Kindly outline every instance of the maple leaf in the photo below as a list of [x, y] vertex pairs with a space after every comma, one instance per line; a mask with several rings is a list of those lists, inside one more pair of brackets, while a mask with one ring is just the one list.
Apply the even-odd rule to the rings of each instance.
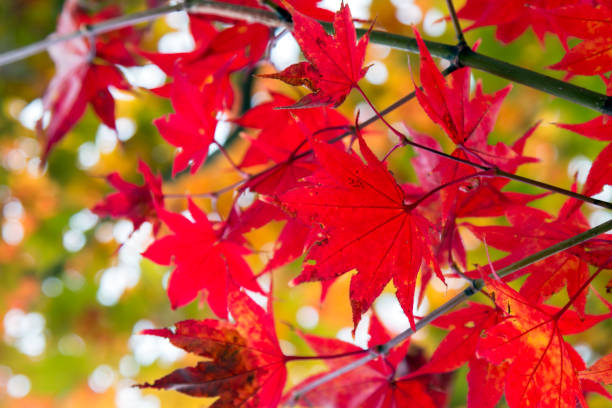
[[[247, 167], [273, 162], [277, 165], [249, 179], [242, 188], [248, 188], [259, 193], [272, 196], [276, 196], [294, 187], [303, 179], [311, 174], [319, 165], [314, 161], [312, 154], [305, 155], [311, 147], [308, 139], [312, 136], [318, 140], [329, 142], [346, 132], [350, 124], [349, 120], [342, 114], [331, 108], [324, 108], [295, 111], [291, 112], [277, 108], [293, 104], [295, 100], [279, 93], [272, 93], [272, 101], [266, 102], [251, 109], [235, 121], [242, 126], [260, 130], [256, 137], [246, 136], [251, 144], [244, 156], [240, 166]], [[314, 133], [317, 129], [322, 130]]]
[[357, 86], [357, 82], [365, 75], [367, 68], [363, 68], [365, 53], [368, 42], [367, 34], [357, 41], [349, 6], [344, 4], [335, 15], [333, 24], [335, 33], [333, 37], [327, 34], [319, 23], [295, 10], [291, 10], [294, 23], [293, 34], [308, 62], [297, 63], [288, 67], [280, 73], [261, 75], [261, 77], [279, 79], [293, 86], [303, 85], [309, 88], [314, 93], [305, 96], [290, 108], [304, 108], [329, 105], [338, 106], [343, 102], [351, 90]]
[[[115, 129], [114, 100], [108, 89], [110, 85], [122, 90], [130, 88], [119, 70], [113, 65], [94, 63], [94, 57], [113, 63], [120, 63], [124, 65], [134, 65], [135, 62], [125, 47], [126, 42], [131, 41], [132, 29], [127, 28], [106, 37], [97, 37], [94, 45], [84, 38], [77, 38], [51, 45], [48, 49], [50, 55], [56, 66], [56, 73], [46, 90], [43, 99], [43, 109], [50, 113], [50, 121], [44, 129], [42, 119], [37, 122], [38, 133], [44, 134], [45, 145], [41, 160], [45, 162], [52, 149], [78, 121], [84, 115], [88, 102], [92, 105], [95, 112], [106, 126]], [[80, 29], [81, 25], [103, 20], [119, 14], [117, 8], [109, 8], [91, 17], [87, 16], [79, 5], [77, 0], [67, 0], [59, 17], [56, 31], [57, 35], [66, 34]]]
[[574, 36], [585, 40], [566, 52], [562, 60], [549, 68], [558, 70], [566, 70], [570, 74], [590, 75], [606, 73], [612, 69], [612, 3], [609, 7], [603, 4], [594, 5], [584, 2], [557, 8], [548, 12], [551, 17], [555, 19], [555, 23]]
[[472, 20], [476, 21], [464, 30], [471, 30], [479, 27], [491, 25], [497, 26], [496, 31], [496, 38], [504, 43], [508, 43], [516, 39], [531, 26], [541, 43], [544, 43], [544, 35], [548, 32], [553, 32], [564, 42], [568, 34], [557, 25], [555, 18], [544, 12], [548, 9], [554, 8], [568, 4], [573, 4], [577, 0], [506, 0], [502, 4], [485, 0], [468, 0], [465, 4], [457, 13], [459, 18]]
[[587, 369], [578, 373], [580, 378], [609, 385], [612, 384], [612, 354], [608, 354], [600, 359]]
[[214, 133], [218, 122], [214, 99], [209, 97], [208, 92], [215, 89], [215, 85], [207, 85], [202, 89], [195, 86], [182, 75], [178, 74], [172, 88], [172, 103], [176, 113], [157, 119], [153, 122], [164, 139], [169, 143], [179, 148], [173, 164], [173, 176], [191, 164], [191, 174], [196, 172], [206, 159], [210, 145], [214, 140]]
[[144, 184], [141, 186], [124, 181], [119, 174], [115, 172], [107, 176], [107, 181], [119, 191], [109, 195], [103, 201], [92, 208], [92, 212], [100, 216], [125, 217], [131, 220], [134, 226], [134, 230], [137, 230], [144, 221], [152, 221], [155, 235], [159, 229], [160, 224], [156, 214], [156, 209], [164, 207], [164, 198], [161, 187], [162, 183], [161, 176], [154, 176], [149, 167], [144, 161], [139, 161], [139, 170], [144, 178]]
[[479, 356], [485, 358], [493, 364], [508, 362], [509, 366], [505, 383], [505, 395], [510, 408], [529, 406], [540, 408], [553, 407], [575, 408], [577, 400], [586, 408], [579, 378], [577, 372], [585, 369], [582, 359], [570, 345], [563, 340], [563, 333], [558, 324], [559, 314], [550, 316], [511, 288], [502, 282], [486, 278], [486, 284], [494, 295], [495, 302], [500, 309], [506, 311], [507, 316], [502, 322], [486, 331], [479, 344], [477, 352]]
[[249, 252], [234, 235], [226, 236], [225, 223], [212, 224], [202, 210], [201, 211], [190, 198], [189, 203], [189, 211], [194, 220], [193, 222], [181, 215], [158, 209], [158, 217], [174, 232], [157, 240], [144, 252], [143, 256], [159, 264], [165, 265], [176, 264], [169, 281], [167, 291], [173, 309], [190, 303], [201, 291], [207, 291], [207, 302], [214, 313], [219, 317], [227, 318], [228, 298], [232, 292], [242, 287], [257, 292], [262, 292], [243, 256]]
[[511, 85], [491, 95], [484, 95], [480, 83], [476, 86], [476, 96], [470, 100], [470, 68], [463, 68], [452, 73], [447, 81], [437, 68], [418, 31], [414, 30], [420, 53], [420, 78], [423, 88], [422, 92], [416, 85], [415, 90], [418, 101], [430, 118], [441, 127], [457, 145], [464, 145], [470, 139], [485, 140], [493, 126], [503, 100], [510, 90]]
[[[365, 350], [344, 341], [299, 333], [319, 356], [345, 356], [323, 359], [331, 370], [311, 377], [302, 382], [286, 393], [283, 402], [288, 403], [299, 403], [304, 406], [331, 407], [351, 408], [356, 407], [372, 408], [384, 406], [390, 408], [415, 405], [421, 408], [435, 408], [444, 404], [436, 405], [428, 388], [430, 384], [429, 378], [397, 380], [398, 375], [402, 375], [404, 367], [413, 364], [399, 365], [404, 361], [409, 342], [405, 342], [390, 351], [389, 355], [378, 358], [322, 385], [302, 395], [298, 402], [290, 399], [306, 385], [362, 356]], [[391, 338], [374, 314], [370, 319], [368, 347], [386, 343]]]
[[236, 320], [235, 324], [222, 321], [208, 319], [203, 321], [189, 320], [176, 323], [174, 329], [157, 329], [145, 330], [142, 334], [154, 335], [168, 338], [172, 344], [189, 352], [197, 354], [210, 360], [200, 362], [194, 367], [181, 368], [151, 384], [141, 384], [139, 388], [173, 389], [192, 396], [203, 397], [220, 397], [210, 406], [214, 408], [242, 406], [247, 407], [277, 407], [287, 376], [285, 365], [286, 358], [280, 349], [275, 331], [270, 298], [267, 313], [243, 292], [234, 292], [229, 295], [230, 311]]
[[423, 261], [431, 265], [442, 280], [443, 278], [434, 260], [428, 241], [430, 223], [406, 202], [404, 193], [384, 164], [375, 158], [358, 131], [360, 150], [365, 159], [365, 164], [355, 155], [346, 153], [333, 146], [318, 142], [312, 142], [316, 156], [322, 168], [309, 179], [310, 185], [293, 189], [280, 196], [280, 202], [285, 210], [296, 215], [307, 223], [320, 229], [319, 241], [312, 245], [307, 255], [303, 271], [293, 282], [298, 283], [309, 281], [328, 281], [355, 268], [358, 272], [351, 277], [350, 296], [355, 326], [391, 278], [397, 289], [398, 298], [413, 327], [415, 323], [413, 313], [414, 295], [417, 275]]

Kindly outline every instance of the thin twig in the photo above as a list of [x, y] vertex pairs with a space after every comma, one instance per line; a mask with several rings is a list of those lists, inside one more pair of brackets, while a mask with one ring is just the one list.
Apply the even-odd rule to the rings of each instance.
[[452, 0], [446, 0], [447, 7], [454, 27], [456, 34], [457, 39], [459, 44], [466, 44], [466, 43], [462, 30], [460, 26], [459, 20]]
[[[473, 281], [472, 285], [418, 321], [415, 326], [416, 330], [408, 329], [398, 335], [382, 345], [377, 345], [369, 348], [369, 354], [319, 378], [293, 393], [289, 401], [294, 404], [305, 394], [337, 377], [366, 364], [382, 355], [386, 355], [391, 349], [410, 337], [417, 331], [462, 303], [470, 297], [484, 289], [484, 282], [481, 278]], [[602, 224], [522, 259], [515, 263], [499, 270], [498, 276], [502, 278], [525, 267], [580, 244], [596, 236], [606, 232], [612, 230], [612, 219]]]

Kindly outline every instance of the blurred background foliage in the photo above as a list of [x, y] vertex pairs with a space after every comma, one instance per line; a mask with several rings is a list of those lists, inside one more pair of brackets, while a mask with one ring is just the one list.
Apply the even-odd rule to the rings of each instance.
[[[161, 139], [151, 121], [171, 111], [170, 104], [145, 90], [163, 83], [164, 76], [152, 66], [126, 71], [128, 79], [140, 87], [117, 95], [118, 134], [104, 127], [90, 110], [54, 151], [44, 172], [39, 169], [40, 146], [33, 128], [42, 111], [40, 98], [55, 70], [48, 56], [42, 53], [0, 69], [0, 407], [201, 407], [205, 402], [173, 392], [139, 391], [130, 385], [159, 377], [175, 366], [183, 366], [197, 361], [169, 345], [165, 340], [134, 334], [145, 328], [169, 326], [182, 319], [214, 317], [206, 306], [196, 303], [172, 312], [163, 286], [170, 270], [139, 258], [151, 237], [146, 225], [136, 233], [128, 220], [100, 219], [87, 210], [111, 191], [103, 176], [115, 171], [132, 182], [142, 183], [136, 168], [139, 157], [165, 176], [164, 193], [194, 193], [214, 191], [238, 180], [226, 161], [218, 155], [193, 176], [185, 174], [169, 179], [174, 150]], [[522, 166], [520, 173], [568, 189], [576, 175], [578, 182], [584, 181], [591, 161], [604, 145], [552, 126], [553, 122], [576, 123], [595, 117], [595, 113], [516, 84], [502, 107], [491, 141], [513, 142], [538, 121], [542, 123], [527, 145], [527, 155], [538, 157], [541, 162]], [[348, 298], [348, 274], [338, 280], [323, 303], [319, 303], [320, 284], [309, 283], [289, 288], [288, 283], [300, 270], [299, 260], [274, 272], [277, 326], [282, 346], [287, 353], [309, 354], [309, 350], [293, 329], [350, 340], [351, 316]], [[446, 12], [444, 0], [348, 0], [356, 18], [376, 19], [376, 28], [410, 36], [413, 23], [429, 38], [448, 43], [454, 42], [452, 27], [440, 19]], [[0, 2], [0, 52], [27, 45], [53, 32], [63, 0], [10, 0]], [[417, 57], [372, 44], [365, 59], [373, 64], [363, 86], [380, 109], [411, 91]], [[468, 43], [482, 39], [479, 52], [556, 77], [564, 74], [545, 68], [561, 59], [563, 47], [550, 35], [542, 45], [530, 30], [513, 44], [504, 47], [494, 39], [492, 27], [467, 32]], [[186, 16], [175, 13], [148, 26], [141, 47], [153, 51], [159, 49], [165, 52], [190, 48]], [[609, 335], [612, 324], [608, 321], [571, 340], [588, 363], [611, 351]], [[439, 128], [432, 124], [415, 101], [390, 114], [390, 121], [435, 136], [448, 151], [451, 147]], [[248, 260], [255, 270], [262, 267], [282, 224], [276, 223], [248, 234], [255, 252]], [[283, 36], [269, 54], [270, 60], [256, 67], [258, 73], [272, 72], [293, 62], [300, 54], [290, 36]], [[395, 333], [408, 326], [390, 286], [376, 303], [376, 309], [388, 329]], [[432, 285], [418, 314], [424, 314], [460, 290], [460, 283], [451, 281], [448, 287]], [[411, 181], [415, 177], [408, 160], [414, 153], [407, 147], [390, 156], [391, 167], [400, 180]], [[367, 128], [373, 150], [382, 155], [394, 144], [385, 129], [378, 124]], [[295, 96], [297, 91], [270, 80], [256, 79], [253, 86], [252, 101], [263, 101], [269, 88]], [[431, 353], [445, 332], [429, 327], [414, 336], [413, 344]], [[465, 406], [467, 388], [464, 368], [457, 372], [451, 402], [452, 407]], [[340, 108], [351, 119], [359, 109], [362, 119], [372, 113], [354, 92]], [[289, 383], [293, 385], [324, 366], [316, 363], [291, 366]], [[472, 263], [487, 262], [481, 243], [463, 230]], [[480, 72], [473, 73], [476, 80], [483, 80], [484, 89], [489, 93], [507, 85], [506, 81]], [[532, 204], [555, 214], [565, 200], [553, 194]], [[575, 77], [573, 82], [603, 93], [604, 87], [597, 78]], [[585, 206], [593, 226], [609, 218], [611, 214]], [[230, 155], [239, 160], [247, 145], [240, 137], [229, 146]], [[143, 0], [120, 1], [126, 13], [147, 7]], [[233, 198], [230, 192], [221, 197], [216, 208], [223, 218]], [[166, 200], [168, 208], [181, 212], [187, 203], [181, 198]], [[94, 11], [116, 1], [82, 1]], [[244, 87], [247, 74], [235, 76], [235, 89]], [[233, 129], [226, 121], [217, 132], [221, 138]], [[365, 345], [366, 320], [355, 341]], [[524, 192], [538, 192], [533, 188], [513, 183], [511, 187]], [[589, 299], [590, 312], [602, 311], [595, 299]], [[199, 199], [198, 204], [211, 212], [210, 200]], [[605, 400], [593, 398], [593, 407], [606, 406]], [[551, 302], [565, 303], [564, 291]], [[323, 2], [335, 11], [340, 1]], [[603, 276], [594, 283], [603, 294]], [[601, 198], [611, 200], [609, 188]], [[491, 248], [493, 258], [502, 254]]]

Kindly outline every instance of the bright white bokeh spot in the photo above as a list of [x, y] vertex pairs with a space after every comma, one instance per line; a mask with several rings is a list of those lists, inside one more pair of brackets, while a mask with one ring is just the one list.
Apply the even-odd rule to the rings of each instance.
[[244, 208], [242, 209], [249, 207], [254, 202], [257, 194], [251, 191], [248, 188], [241, 192], [236, 201], [239, 207]]
[[589, 365], [594, 362], [594, 353], [590, 346], [584, 343], [580, 343], [573, 346], [575, 350], [580, 356], [587, 365]]
[[178, 11], [176, 12], [168, 13], [165, 17], [166, 23], [168, 26], [176, 30], [187, 31], [189, 30], [189, 19], [188, 15], [186, 11]]
[[293, 64], [299, 62], [300, 52], [300, 48], [293, 36], [287, 32], [275, 41], [270, 53], [270, 59], [275, 68], [280, 71]]
[[100, 158], [100, 152], [97, 147], [95, 143], [91, 142], [84, 142], [78, 149], [78, 163], [81, 168], [87, 169], [97, 164]]
[[[224, 113], [218, 116], [218, 120], [214, 135], [214, 140], [218, 143], [222, 145], [226, 142], [231, 132], [232, 128], [232, 123], [226, 120], [228, 116]], [[209, 155], [214, 153], [219, 149], [217, 145], [213, 143], [209, 146], [208, 153]]]
[[98, 220], [98, 216], [92, 212], [88, 209], [84, 209], [74, 214], [70, 217], [69, 224], [70, 228], [79, 231], [86, 231], [94, 227]]
[[129, 378], [131, 378], [137, 375], [140, 369], [140, 367], [138, 363], [135, 359], [131, 354], [127, 354], [120, 359], [119, 366], [119, 371], [122, 376]]
[[431, 8], [425, 15], [423, 23], [423, 28], [424, 32], [430, 36], [434, 37], [438, 37], [445, 33], [447, 22], [443, 19], [444, 15], [441, 11], [436, 8]]
[[6, 385], [6, 391], [9, 396], [13, 398], [22, 398], [26, 396], [30, 392], [31, 388], [31, 383], [28, 377], [24, 375], [15, 375], [11, 376]]
[[172, 53], [189, 52], [194, 51], [195, 43], [190, 33], [186, 31], [180, 31], [168, 33], [161, 37], [158, 43], [158, 52], [163, 53]]
[[43, 113], [43, 103], [41, 97], [33, 100], [27, 105], [22, 109], [18, 117], [19, 122], [25, 127], [31, 130], [35, 130], [37, 121], [42, 117]]
[[[348, 3], [350, 6], [352, 17], [355, 19], [362, 19], [364, 20], [369, 19], [370, 15], [369, 11], [372, 0], [350, 0]], [[317, 5], [321, 8], [329, 10], [335, 12], [339, 10], [343, 0], [321, 0]]]
[[612, 201], [612, 185], [608, 184], [605, 184], [601, 192], [592, 196], [592, 197], [603, 201], [610, 202]]
[[41, 314], [36, 312], [26, 313], [20, 309], [13, 308], [6, 313], [3, 320], [5, 336], [5, 341], [9, 344], [14, 346], [23, 354], [33, 357], [40, 355], [44, 351], [46, 344], [46, 340], [44, 336], [45, 320]]
[[116, 119], [117, 136], [120, 141], [126, 141], [130, 139], [135, 133], [137, 128], [135, 123], [132, 119], [125, 117]]
[[99, 303], [105, 306], [111, 306], [115, 305], [123, 294], [125, 290], [134, 287], [139, 281], [141, 272], [139, 268], [120, 264], [119, 266], [111, 267], [105, 270], [102, 274], [97, 293], [97, 299]]
[[298, 324], [302, 327], [306, 329], [312, 329], [316, 327], [319, 321], [319, 313], [314, 307], [310, 306], [304, 306], [299, 308], [296, 314], [296, 320]]
[[79, 356], [83, 355], [86, 349], [86, 345], [84, 340], [78, 335], [74, 333], [71, 333], [66, 335], [62, 336], [58, 342], [58, 349], [61, 354], [69, 356]]
[[572, 178], [576, 176], [578, 183], [583, 184], [585, 183], [591, 167], [592, 163], [588, 158], [582, 155], [578, 155], [571, 159], [569, 163], [567, 172], [568, 176]]
[[134, 87], [138, 87], [148, 89], [156, 88], [164, 85], [166, 78], [165, 74], [157, 65], [151, 64], [147, 64], [142, 66], [126, 67], [119, 66], [128, 83]]
[[117, 144], [117, 134], [115, 131], [104, 124], [100, 124], [98, 127], [95, 138], [95, 143], [100, 153], [106, 154], [113, 152]]
[[399, 22], [406, 25], [414, 25], [420, 23], [423, 17], [423, 13], [419, 6], [415, 4], [408, 1], [404, 1], [399, 4], [397, 4], [396, 17]]
[[152, 322], [143, 319], [139, 321], [134, 325], [133, 334], [130, 338], [128, 343], [136, 361], [141, 366], [148, 366], [152, 364], [157, 360], [162, 364], [167, 365], [171, 364], [184, 356], [185, 352], [181, 349], [172, 345], [167, 339], [155, 336], [137, 334], [144, 330], [154, 328]]
[[368, 333], [370, 317], [367, 315], [363, 315], [361, 320], [359, 323], [355, 332], [355, 336], [353, 339], [352, 333], [353, 327], [345, 327], [339, 330], [336, 335], [338, 339], [365, 349], [368, 345], [369, 337]]
[[130, 236], [134, 230], [133, 223], [129, 220], [120, 220], [114, 225], [113, 232], [113, 236], [116, 242], [121, 244], [125, 242]]
[[143, 396], [140, 389], [133, 387], [133, 383], [130, 381], [119, 386], [115, 397], [115, 403], [118, 408], [160, 408], [161, 404], [159, 399], [154, 395], [145, 395]]
[[410, 327], [409, 321], [404, 312], [396, 296], [391, 293], [382, 293], [378, 298], [374, 304], [374, 309], [381, 322], [387, 330], [393, 334], [397, 334], [405, 330]]
[[367, 81], [375, 85], [382, 85], [387, 81], [388, 77], [388, 71], [386, 66], [383, 62], [379, 61], [373, 61], [372, 64], [366, 73], [365, 77]]
[[17, 245], [23, 240], [25, 232], [23, 226], [18, 220], [10, 219], [3, 223], [2, 228], [2, 237], [5, 242], [10, 245]]
[[268, 299], [264, 294], [246, 289], [245, 288], [245, 293], [259, 306], [263, 309], [265, 310], [267, 309]]
[[85, 246], [86, 242], [86, 238], [82, 231], [71, 229], [63, 233], [63, 240], [62, 238], [63, 245], [66, 250], [70, 252], [77, 252]]
[[372, 109], [366, 102], [362, 102], [357, 104], [354, 111], [354, 115], [355, 117], [359, 111], [359, 122], [363, 122], [371, 118], [376, 116], [375, 112]]
[[608, 210], [602, 209], [595, 211], [591, 213], [588, 219], [589, 221], [589, 225], [593, 228], [606, 222], [612, 219], [612, 212]]
[[44, 279], [41, 285], [41, 290], [46, 296], [51, 298], [59, 296], [63, 291], [63, 284], [62, 280], [54, 276], [52, 276]]
[[22, 217], [24, 213], [24, 209], [22, 203], [17, 199], [12, 199], [4, 205], [3, 210], [3, 214], [5, 218], [10, 219], [18, 219]]
[[221, 144], [225, 143], [231, 131], [232, 123], [228, 121], [223, 116], [219, 121], [215, 130], [214, 140]]
[[100, 365], [91, 374], [88, 379], [88, 385], [94, 392], [99, 393], [104, 393], [107, 389], [111, 387], [115, 379], [115, 374], [111, 367], [107, 365]]
[[40, 355], [44, 352], [46, 345], [46, 341], [45, 337], [43, 333], [30, 333], [25, 336], [19, 339], [16, 344], [17, 347], [20, 352], [31, 357], [35, 357]]

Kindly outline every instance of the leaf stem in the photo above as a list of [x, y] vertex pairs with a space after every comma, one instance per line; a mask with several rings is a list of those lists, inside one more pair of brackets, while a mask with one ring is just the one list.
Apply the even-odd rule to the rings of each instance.
[[367, 353], [370, 351], [367, 349], [359, 349], [361, 350], [356, 350], [348, 352], [336, 354], [326, 355], [302, 356], [285, 356], [285, 361], [289, 362], [293, 361], [314, 360], [327, 360], [357, 355]]
[[[408, 329], [398, 335], [387, 342], [370, 348], [369, 354], [319, 378], [294, 392], [290, 399], [294, 404], [306, 393], [332, 380], [377, 358], [381, 355], [385, 355], [393, 348], [411, 336], [417, 331], [454, 308], [484, 288], [484, 280], [478, 279], [471, 282], [473, 284], [418, 321], [415, 326], [416, 330]], [[564, 250], [571, 248], [612, 229], [612, 219], [589, 230], [553, 245], [543, 250], [522, 259], [498, 271], [498, 276], [503, 277]]]

